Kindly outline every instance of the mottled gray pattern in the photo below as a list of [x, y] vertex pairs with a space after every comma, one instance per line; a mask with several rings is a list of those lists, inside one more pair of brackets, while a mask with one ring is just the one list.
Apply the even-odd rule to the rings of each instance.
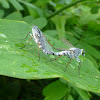
[[[35, 26], [32, 28], [32, 32], [33, 34], [30, 33], [30, 34], [33, 38], [36, 43], [37, 43], [39, 48], [46, 54], [50, 54], [60, 56], [60, 55], [65, 56], [67, 56], [69, 58], [73, 58], [74, 60], [74, 58], [79, 62], [81, 61], [77, 58], [81, 55], [85, 56], [85, 51], [82, 49], [76, 48], [74, 47], [69, 49], [65, 51], [58, 52], [54, 52], [51, 48], [48, 48], [50, 47], [52, 47], [47, 43], [47, 42], [44, 36], [43, 35], [41, 30], [37, 28], [39, 27]], [[48, 45], [50, 46], [48, 47]]]
[[[44, 36], [43, 35], [41, 30], [37, 28], [39, 27], [35, 26], [32, 28], [33, 38], [35, 41], [39, 46], [39, 47], [44, 53], [48, 54], [52, 54], [53, 50], [49, 47], [48, 48], [49, 43], [47, 46], [47, 42]], [[49, 50], [50, 49], [52, 50]]]
[[78, 59], [76, 59], [77, 58], [81, 55], [85, 56], [85, 54], [81, 54], [85, 51], [83, 49], [75, 48], [70, 48], [69, 51], [64, 51], [58, 52], [54, 52], [54, 55], [58, 55], [56, 56], [60, 55], [67, 56], [69, 58], [73, 58], [74, 60], [74, 57], [79, 63], [81, 61]]

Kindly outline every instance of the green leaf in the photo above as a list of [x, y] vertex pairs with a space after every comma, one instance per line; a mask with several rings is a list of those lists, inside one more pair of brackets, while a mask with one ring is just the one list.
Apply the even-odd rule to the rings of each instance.
[[0, 10], [0, 17], [1, 19], [4, 15], [4, 10]]
[[9, 0], [9, 1], [15, 8], [15, 9], [19, 10], [23, 10], [23, 8], [18, 1], [14, 0]]
[[55, 38], [57, 35], [57, 31], [55, 30], [46, 30], [44, 33], [50, 36]]
[[93, 7], [92, 8], [90, 12], [93, 14], [97, 14], [99, 10], [100, 6], [97, 5]]
[[35, 19], [31, 16], [27, 16], [22, 19], [22, 20], [28, 23], [29, 24]]
[[87, 30], [84, 35], [84, 36], [83, 40], [92, 45], [99, 46], [100, 46], [100, 34], [99, 36], [98, 32], [91, 30]]
[[[28, 6], [28, 8], [32, 10], [33, 7], [33, 10], [36, 10], [38, 14], [40, 17], [44, 17], [44, 15], [43, 10], [34, 5], [23, 0], [18, 0], [18, 1], [27, 6]], [[35, 12], [36, 11], [34, 11], [34, 12]], [[34, 16], [34, 15], [33, 14], [33, 16]]]
[[15, 12], [10, 14], [6, 17], [5, 18], [5, 19], [16, 20], [21, 20], [22, 18], [22, 17], [21, 13], [17, 12]]
[[71, 96], [73, 95], [69, 95], [67, 100], [73, 100], [75, 99]]
[[54, 17], [53, 16], [52, 20], [54, 23], [56, 27], [59, 39], [64, 38], [65, 38], [65, 28], [66, 16], [60, 16], [58, 15]]
[[26, 22], [31, 25], [31, 26], [36, 25], [41, 29], [47, 25], [47, 20], [46, 19], [42, 17], [35, 19], [31, 16], [26, 16], [28, 17], [24, 17], [22, 20]]
[[87, 23], [88, 30], [92, 31], [91, 30], [98, 32], [100, 31], [100, 24], [96, 21], [92, 20], [94, 21], [89, 21], [88, 25]]
[[56, 7], [56, 3], [52, 1], [49, 1], [49, 4], [54, 7]]
[[35, 4], [37, 6], [43, 6], [50, 1], [52, 0], [37, 0]]
[[35, 17], [33, 18], [38, 18], [39, 16], [36, 10], [34, 9], [36, 8], [28, 7], [27, 5], [27, 8], [31, 16]]
[[74, 87], [83, 100], [90, 100], [89, 96], [87, 92], [81, 89]]
[[61, 81], [57, 80], [58, 81], [55, 81], [50, 84], [43, 89], [43, 95], [45, 96], [44, 100], [60, 100], [66, 95], [68, 91], [68, 87], [63, 83]]
[[39, 18], [38, 18], [34, 20], [29, 24], [32, 25], [36, 25], [41, 29], [45, 26], [47, 25], [47, 20], [45, 18], [41, 17]]
[[9, 8], [9, 2], [8, 4], [7, 0], [0, 0], [1, 3], [4, 8]]
[[80, 41], [80, 45], [79, 44], [76, 46], [79, 46], [83, 47], [86, 51], [87, 52], [97, 59], [100, 59], [100, 52], [92, 46], [87, 43], [86, 43], [82, 41]]
[[76, 33], [78, 32], [75, 32], [76, 30], [69, 29], [68, 32], [69, 30], [71, 34], [75, 37], [80, 38], [80, 35]]
[[86, 38], [82, 39], [85, 41], [90, 44], [98, 46], [100, 46], [100, 35], [94, 35], [90, 37], [87, 37], [85, 34]]
[[98, 13], [96, 14], [91, 14], [90, 11], [90, 7], [82, 5], [80, 6], [79, 7], [80, 11], [81, 10], [80, 16], [81, 16], [79, 21], [80, 23], [80, 25], [86, 24], [90, 21], [95, 20], [99, 18], [99, 14]]
[[91, 60], [91, 61], [98, 70], [99, 68], [99, 67], [96, 61], [96, 59], [93, 59], [95, 58], [90, 55], [91, 54], [86, 53], [85, 57], [90, 60]]
[[[6, 20], [1, 19], [0, 22], [0, 75], [2, 75], [19, 78], [24, 79], [35, 79], [54, 78], [60, 77], [62, 78], [76, 86], [87, 91], [100, 92], [100, 73], [94, 66], [92, 62], [84, 57], [80, 56], [79, 58], [80, 58], [82, 62], [81, 64], [80, 75], [78, 73], [78, 67], [79, 63], [74, 59], [70, 64], [67, 69], [66, 71], [65, 69], [67, 64], [69, 60], [69, 58], [65, 56], [62, 57], [53, 62], [49, 62], [52, 56], [43, 54], [41, 50], [40, 51], [40, 60], [39, 62], [37, 47], [36, 43], [33, 41], [23, 49], [21, 49], [19, 48], [26, 44], [26, 41], [25, 41], [21, 39], [25, 38], [28, 32], [31, 31], [31, 26], [30, 26], [26, 23], [22, 21]], [[66, 46], [62, 43], [63, 42], [58, 41], [53, 38], [49, 37], [50, 36], [45, 35], [47, 39], [51, 40], [56, 48], [62, 47], [62, 48]], [[26, 40], [28, 41], [30, 37]], [[58, 56], [54, 56], [52, 57], [56, 57]]]
[[66, 21], [66, 26], [72, 28], [72, 26], [76, 26], [74, 25], [78, 24], [78, 20], [76, 16], [66, 16], [68, 17]]
[[69, 4], [74, 0], [65, 0], [66, 3]]
[[[78, 39], [74, 37], [75, 34], [74, 33], [76, 33], [74, 31], [72, 32], [72, 31], [71, 32], [68, 32], [68, 31], [66, 32], [66, 39], [69, 40], [70, 43], [73, 44], [74, 47], [76, 44], [78, 44]], [[74, 32], [74, 33], [73, 33]], [[72, 33], [73, 33], [73, 34]], [[74, 35], [73, 34], [74, 34]]]

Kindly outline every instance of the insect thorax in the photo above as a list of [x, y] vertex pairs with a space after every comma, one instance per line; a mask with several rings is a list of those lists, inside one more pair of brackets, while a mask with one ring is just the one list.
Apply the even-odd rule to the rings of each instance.
[[73, 55], [75, 59], [76, 58], [81, 55], [82, 55], [83, 49], [75, 48], [71, 48], [69, 49], [73, 51]]

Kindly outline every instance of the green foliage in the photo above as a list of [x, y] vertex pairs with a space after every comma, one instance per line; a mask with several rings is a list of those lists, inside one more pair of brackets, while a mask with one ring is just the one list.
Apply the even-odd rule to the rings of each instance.
[[[66, 16], [56, 16], [52, 18], [52, 20], [54, 23], [56, 27], [59, 38], [59, 39], [64, 38], [65, 38], [65, 26], [64, 28], [66, 20]], [[62, 33], [62, 34], [61, 35], [61, 33]]]
[[98, 13], [100, 6], [95, 6], [91, 9], [91, 13], [94, 14]]
[[18, 1], [14, 0], [9, 0], [9, 2], [13, 5], [16, 10], [23, 10], [23, 8]]
[[[92, 97], [90, 93], [85, 91], [97, 92], [95, 94], [99, 97], [98, 93], [100, 92], [100, 74], [99, 70], [100, 66], [100, 24], [100, 11], [99, 7], [100, 0], [63, 0], [53, 0], [55, 1], [49, 0], [0, 0], [0, 37], [0, 74], [6, 76], [22, 79], [38, 79], [57, 78], [61, 79], [54, 81], [46, 86], [43, 90], [44, 100], [61, 100], [59, 99], [66, 100], [75, 100], [79, 99], [84, 100], [88, 100]], [[70, 48], [67, 43], [66, 45], [60, 41], [61, 38], [65, 38], [69, 40], [71, 44], [72, 44], [76, 47], [84, 49], [87, 52], [85, 57], [79, 56], [82, 62], [79, 76], [78, 69], [78, 63], [75, 59], [71, 62], [66, 71], [65, 70], [67, 64], [70, 59], [64, 56], [52, 62], [48, 62], [53, 58], [55, 58], [58, 56], [47, 55], [43, 54], [40, 49], [40, 60], [39, 62], [37, 47], [36, 43], [32, 40], [25, 48], [21, 49], [19, 48], [23, 47], [29, 40], [30, 36], [24, 40], [28, 32], [31, 32], [32, 25], [37, 25], [43, 32], [45, 36], [55, 48]], [[5, 89], [13, 85], [15, 88], [18, 87], [17, 94], [13, 94], [11, 98], [17, 100], [19, 89], [19, 82], [15, 82], [6, 87], [4, 85]], [[9, 97], [8, 94], [6, 99]], [[2, 97], [3, 99], [6, 97]]]
[[8, 100], [9, 97], [11, 100], [18, 100], [18, 96], [20, 91], [20, 84], [19, 80], [13, 81], [15, 80], [7, 80], [7, 78], [2, 76], [0, 78], [0, 88], [2, 92], [0, 92], [0, 99], [3, 100]]
[[[68, 87], [66, 87], [66, 85], [60, 81], [58, 80], [52, 83], [45, 87], [47, 88], [44, 88], [43, 93], [44, 97], [45, 96], [47, 97], [43, 100], [52, 100], [50, 99], [55, 100], [60, 100], [65, 96], [68, 91]], [[59, 88], [58, 89], [58, 87], [59, 87]], [[52, 93], [52, 91], [53, 91], [53, 92]], [[55, 96], [56, 95], [58, 96]]]
[[[44, 100], [51, 100], [52, 97], [52, 100], [61, 100], [62, 99], [67, 100], [65, 99], [70, 100], [74, 100], [72, 95], [74, 95], [74, 93], [75, 92], [77, 92], [83, 100], [90, 100], [90, 96], [91, 95], [87, 94], [87, 92], [81, 89], [74, 87], [71, 83], [71, 85], [73, 87], [73, 91], [75, 91], [73, 92], [72, 93], [69, 87], [71, 86], [69, 85], [68, 86], [63, 83], [59, 80], [53, 82], [52, 83], [45, 87], [43, 91], [43, 96], [44, 94], [45, 98]], [[57, 96], [58, 97], [55, 96], [56, 94]]]
[[9, 8], [9, 3], [5, 0], [0, 0], [0, 2], [4, 8]]
[[22, 18], [22, 17], [21, 13], [17, 12], [15, 12], [10, 14], [6, 17], [5, 18], [5, 19], [14, 20], [21, 20]]

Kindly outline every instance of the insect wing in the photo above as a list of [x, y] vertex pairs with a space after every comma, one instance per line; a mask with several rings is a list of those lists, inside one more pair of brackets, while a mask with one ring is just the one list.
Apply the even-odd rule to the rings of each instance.
[[[65, 39], [61, 39], [64, 44], [68, 47], [71, 48], [75, 48], [69, 41]], [[71, 51], [69, 49], [65, 48], [56, 48], [56, 50], [61, 51]]]
[[45, 45], [47, 46], [45, 46], [47, 50], [51, 51], [52, 53], [53, 51], [53, 50], [51, 46], [47, 41], [44, 35], [43, 34], [44, 41], [45, 39]]
[[71, 48], [75, 48], [74, 47], [67, 39], [61, 39], [63, 43], [64, 41], [64, 44]]

